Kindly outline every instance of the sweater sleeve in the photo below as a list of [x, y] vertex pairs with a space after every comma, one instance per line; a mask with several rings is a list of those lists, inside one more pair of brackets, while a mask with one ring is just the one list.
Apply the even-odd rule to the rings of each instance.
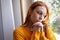
[[31, 37], [31, 40], [49, 40], [45, 37], [45, 33], [43, 32], [34, 31]]
[[[49, 27], [46, 31], [46, 33], [44, 32], [39, 32], [35, 30], [34, 32], [33, 30], [33, 32], [30, 39], [28, 40], [56, 40], [54, 35], [51, 29]], [[24, 35], [20, 32], [21, 30], [20, 31], [18, 30], [14, 30], [13, 35], [13, 40], [26, 40], [26, 36], [23, 36], [26, 34], [24, 32]], [[23, 32], [24, 31], [22, 31], [22, 32]], [[27, 38], [28, 38], [28, 37], [27, 36]]]
[[46, 30], [46, 37], [50, 40], [56, 40], [56, 39], [52, 30], [49, 26]]
[[56, 39], [52, 30], [49, 26], [46, 31], [47, 32], [41, 31], [43, 32], [33, 31], [32, 37], [31, 35], [31, 40], [56, 40]]
[[40, 36], [40, 33], [37, 31], [33, 31], [33, 33], [31, 37], [31, 40], [39, 40]]
[[13, 40], [25, 40], [24, 36], [17, 30], [14, 30], [13, 35]]

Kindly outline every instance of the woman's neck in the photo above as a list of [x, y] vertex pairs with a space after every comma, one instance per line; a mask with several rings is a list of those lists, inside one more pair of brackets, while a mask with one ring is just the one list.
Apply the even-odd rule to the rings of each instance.
[[33, 26], [32, 28], [33, 23], [29, 22], [30, 23], [26, 23], [25, 25], [28, 30], [32, 31]]
[[28, 22], [27, 27], [31, 28], [33, 24], [34, 23], [29, 23]]

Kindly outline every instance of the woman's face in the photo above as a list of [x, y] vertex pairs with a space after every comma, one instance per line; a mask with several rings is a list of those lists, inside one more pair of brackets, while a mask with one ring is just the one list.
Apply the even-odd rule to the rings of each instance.
[[47, 12], [47, 11], [45, 7], [43, 6], [37, 6], [33, 11], [31, 15], [31, 20], [33, 23], [38, 22], [42, 22], [42, 19], [43, 21], [46, 16]]

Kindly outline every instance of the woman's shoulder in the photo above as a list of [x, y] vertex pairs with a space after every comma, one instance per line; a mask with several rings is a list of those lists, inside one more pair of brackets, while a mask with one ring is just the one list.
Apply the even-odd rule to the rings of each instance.
[[16, 33], [21, 33], [25, 30], [24, 29], [22, 25], [20, 26], [19, 26], [13, 31]]
[[13, 32], [13, 34], [14, 36], [19, 38], [21, 36], [25, 37], [25, 31], [24, 33], [25, 28], [24, 30], [23, 26], [20, 26], [16, 28]]

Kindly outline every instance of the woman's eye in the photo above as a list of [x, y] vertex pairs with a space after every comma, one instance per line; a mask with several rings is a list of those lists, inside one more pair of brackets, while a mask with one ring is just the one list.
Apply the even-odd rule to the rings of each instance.
[[38, 10], [37, 13], [39, 13]]
[[42, 13], [38, 12], [37, 13], [41, 15], [42, 15]]
[[46, 17], [45, 15], [44, 18]]

